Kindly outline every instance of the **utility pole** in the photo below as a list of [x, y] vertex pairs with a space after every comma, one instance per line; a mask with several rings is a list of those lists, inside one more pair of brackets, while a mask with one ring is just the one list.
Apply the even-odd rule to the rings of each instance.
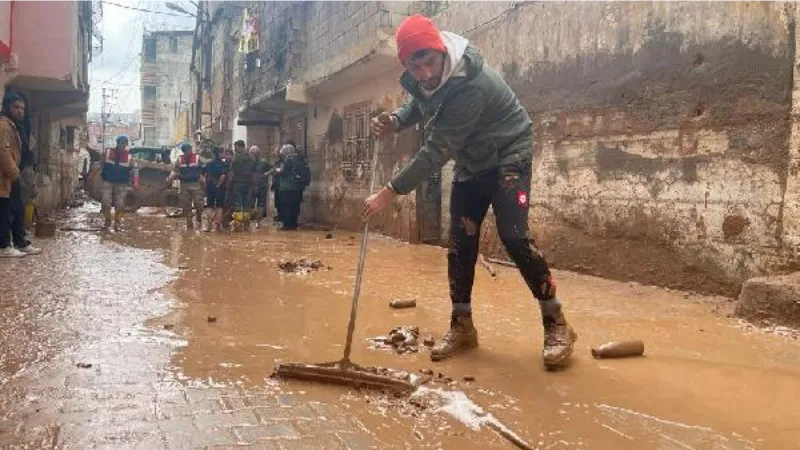
[[105, 130], [107, 119], [107, 113], [106, 109], [107, 107], [107, 97], [106, 88], [104, 87], [102, 88], [101, 107], [101, 151], [105, 153]]
[[191, 67], [195, 74], [196, 91], [194, 121], [194, 128], [195, 132], [201, 129], [202, 124], [203, 98], [203, 90], [202, 81], [204, 64], [205, 40], [205, 21], [203, 20], [204, 10], [204, 3], [202, 0], [197, 3], [196, 24], [192, 50], [192, 60]]
[[104, 152], [105, 149], [106, 126], [113, 113], [116, 108], [115, 107], [118, 100], [117, 96], [117, 89], [102, 88], [101, 107], [101, 147]]

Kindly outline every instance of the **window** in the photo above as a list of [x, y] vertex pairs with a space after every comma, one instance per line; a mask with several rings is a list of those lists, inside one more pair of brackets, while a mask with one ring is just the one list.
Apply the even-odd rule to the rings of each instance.
[[246, 54], [245, 59], [245, 72], [249, 72], [253, 70], [258, 67], [261, 67], [261, 61], [257, 53], [254, 52]]
[[344, 135], [343, 137], [344, 147], [342, 158], [342, 172], [345, 179], [349, 181], [359, 180], [366, 183], [371, 164], [372, 146], [372, 138], [370, 130], [370, 109], [368, 101], [348, 106], [344, 109], [342, 118]]
[[170, 52], [175, 53], [177, 53], [178, 49], [178, 38], [176, 37], [170, 37], [169, 46]]
[[157, 53], [157, 40], [151, 37], [149, 38], [145, 38], [144, 45], [144, 56], [146, 62], [155, 62]]
[[145, 85], [143, 89], [143, 99], [146, 101], [151, 100], [155, 100], [155, 99], [157, 95], [157, 90], [156, 86], [149, 85]]
[[75, 140], [77, 127], [73, 126], [66, 126], [66, 149], [75, 149], [76, 145], [75, 144]]

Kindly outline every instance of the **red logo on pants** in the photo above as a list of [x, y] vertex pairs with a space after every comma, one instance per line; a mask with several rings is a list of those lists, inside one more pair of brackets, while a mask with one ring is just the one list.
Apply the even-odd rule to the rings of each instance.
[[517, 194], [517, 200], [518, 206], [523, 207], [528, 207], [529, 205], [529, 200], [528, 195], [526, 192], [522, 191], [518, 191]]

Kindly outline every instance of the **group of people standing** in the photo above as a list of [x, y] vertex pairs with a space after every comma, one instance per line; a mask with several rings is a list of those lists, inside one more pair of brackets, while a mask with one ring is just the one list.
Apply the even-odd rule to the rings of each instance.
[[[307, 163], [297, 150], [295, 142], [288, 140], [277, 152], [277, 159], [274, 163], [267, 159], [258, 146], [252, 146], [247, 151], [245, 142], [241, 140], [234, 142], [233, 152], [217, 146], [210, 140], [204, 140], [198, 153], [189, 142], [180, 145], [181, 153], [172, 164], [172, 171], [165, 181], [171, 186], [175, 180], [179, 181], [179, 201], [189, 230], [201, 224], [204, 231], [227, 229], [232, 223], [246, 230], [253, 219], [258, 225], [265, 218], [267, 210], [268, 184], [271, 176], [276, 213], [275, 221], [280, 230], [296, 230], [304, 191], [310, 181], [310, 173]], [[105, 150], [99, 172], [102, 179], [102, 204], [101, 211], [105, 219], [104, 228], [109, 228], [113, 224], [115, 230], [119, 230], [125, 207], [125, 198], [130, 187], [137, 191], [139, 187], [138, 166], [129, 153], [129, 140], [125, 135], [116, 138], [116, 147]], [[116, 210], [112, 216], [112, 206]]]
[[280, 230], [296, 230], [304, 191], [310, 181], [308, 165], [292, 141], [287, 141], [278, 151], [277, 160], [273, 162], [267, 159], [259, 147], [254, 145], [247, 149], [244, 140], [235, 141], [232, 154], [206, 140], [200, 146], [200, 151], [196, 153], [190, 143], [184, 143], [181, 147], [182, 153], [174, 163], [172, 172], [168, 178], [169, 183], [180, 179], [180, 203], [186, 219], [187, 228], [194, 228], [196, 222], [202, 225], [204, 231], [218, 230], [229, 227], [232, 223], [246, 230], [253, 220], [258, 225], [266, 216], [270, 177], [272, 178], [271, 189], [274, 193], [274, 205], [277, 212], [275, 220]]

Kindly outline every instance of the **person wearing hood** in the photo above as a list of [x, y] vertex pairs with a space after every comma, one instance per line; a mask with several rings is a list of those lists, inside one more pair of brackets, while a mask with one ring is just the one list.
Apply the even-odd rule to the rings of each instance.
[[[186, 142], [180, 145], [182, 154], [178, 157], [173, 166], [173, 169], [167, 180], [168, 185], [176, 178], [180, 180], [180, 202], [186, 221], [187, 229], [193, 229], [195, 219], [199, 226], [202, 221], [202, 215], [205, 201], [205, 181], [203, 177], [199, 154], [194, 152], [190, 143]], [[195, 216], [193, 220], [192, 213], [192, 208], [194, 206]]]
[[22, 93], [8, 90], [5, 94], [2, 103], [2, 116], [0, 116], [0, 257], [20, 257], [42, 252], [27, 240], [24, 221], [25, 209], [22, 196], [21, 174], [32, 168], [34, 155], [30, 148], [30, 118], [26, 97]]
[[409, 164], [397, 173], [388, 185], [364, 201], [363, 220], [387, 207], [399, 195], [406, 195], [452, 158], [456, 163], [450, 202], [450, 234], [448, 256], [448, 272], [452, 309], [450, 329], [431, 351], [431, 358], [436, 361], [448, 358], [478, 345], [477, 331], [472, 321], [471, 298], [479, 246], [480, 228], [490, 205], [493, 209], [500, 238], [540, 307], [544, 331], [543, 364], [550, 369], [564, 366], [571, 355], [577, 335], [565, 319], [556, 291], [556, 286], [546, 261], [531, 239], [528, 222], [534, 138], [531, 118], [498, 72], [486, 65], [478, 50], [463, 37], [449, 32], [440, 32], [431, 20], [418, 14], [403, 20], [395, 35], [399, 60], [405, 69], [400, 80], [401, 87], [412, 96], [408, 103], [391, 113], [383, 112], [372, 120], [372, 129], [379, 137], [408, 129], [419, 123], [424, 124], [426, 140]]
[[279, 194], [278, 203], [279, 229], [286, 231], [298, 229], [298, 220], [303, 199], [303, 192], [309, 181], [307, 164], [297, 150], [294, 141], [289, 140], [281, 148], [279, 153], [281, 162], [280, 167], [275, 170], [278, 185], [276, 190]]
[[[104, 150], [103, 163], [100, 174], [103, 181], [101, 189], [101, 212], [104, 218], [104, 228], [109, 229], [113, 216], [114, 228], [118, 232], [121, 228], [121, 223], [125, 208], [125, 199], [130, 186], [138, 190], [139, 184], [138, 166], [128, 151], [129, 140], [127, 136], [121, 135], [116, 138], [116, 147]], [[112, 217], [112, 205], [116, 209]], [[96, 175], [92, 174], [90, 178]]]

